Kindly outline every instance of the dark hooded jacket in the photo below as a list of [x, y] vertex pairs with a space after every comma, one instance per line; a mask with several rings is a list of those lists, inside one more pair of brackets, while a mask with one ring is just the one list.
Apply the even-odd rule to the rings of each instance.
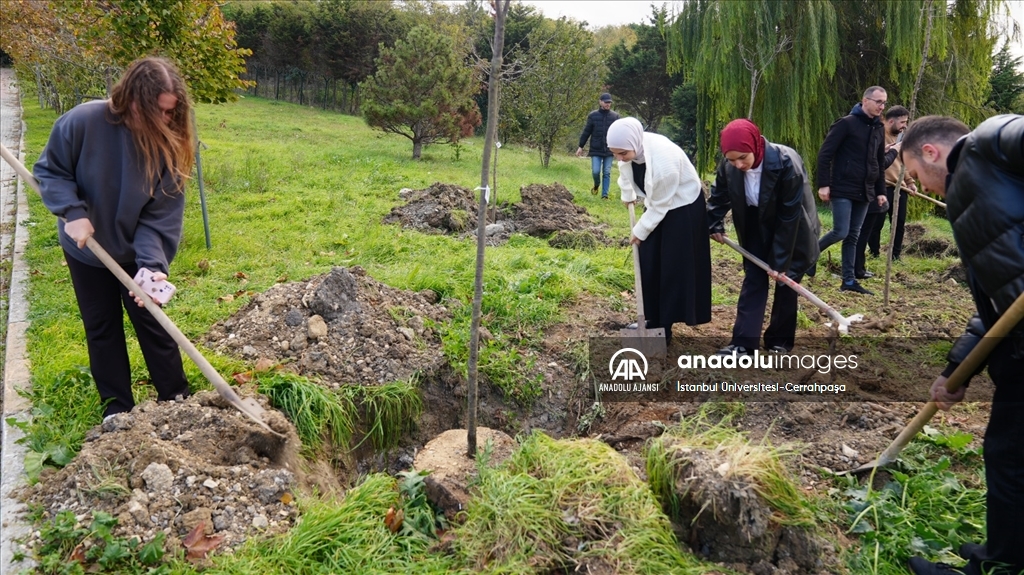
[[[758, 209], [759, 230], [765, 245], [770, 246], [768, 265], [775, 271], [785, 272], [791, 279], [801, 275], [817, 261], [819, 253], [818, 244], [820, 225], [808, 175], [800, 157], [792, 148], [766, 141], [759, 192]], [[724, 217], [732, 209], [736, 232], [741, 245], [748, 246], [749, 238], [744, 237], [746, 221], [745, 173], [724, 160], [719, 165], [708, 203], [709, 233], [725, 233]]]
[[886, 164], [884, 126], [879, 117], [869, 119], [858, 102], [849, 115], [834, 121], [818, 153], [816, 177], [817, 187], [829, 187], [831, 198], [875, 202], [878, 195], [885, 195], [885, 180], [884, 173]]
[[612, 123], [619, 119], [619, 114], [611, 110], [599, 109], [591, 112], [588, 116], [587, 122], [579, 140], [579, 147], [582, 148], [586, 145], [588, 138], [590, 141], [590, 147], [588, 153], [588, 157], [611, 157], [613, 155], [607, 145], [607, 132]]
[[[985, 331], [989, 329], [1024, 291], [1024, 115], [1001, 115], [990, 118], [958, 141], [947, 158], [948, 177], [946, 187], [947, 213], [960, 254], [969, 276], [969, 283], [979, 314], [972, 319], [967, 331], [949, 353], [948, 359], [954, 365], [963, 361]], [[1017, 333], [1023, 331], [1019, 323]], [[947, 375], [953, 371], [947, 367]]]

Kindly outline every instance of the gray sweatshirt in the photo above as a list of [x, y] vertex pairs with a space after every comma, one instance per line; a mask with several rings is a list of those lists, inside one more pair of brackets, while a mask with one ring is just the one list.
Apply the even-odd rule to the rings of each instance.
[[[173, 179], [165, 168], [151, 197], [139, 155], [130, 132], [123, 124], [116, 125], [107, 120], [111, 117], [105, 100], [82, 103], [56, 120], [47, 145], [32, 170], [40, 185], [44, 205], [55, 215], [70, 221], [88, 217], [95, 230], [94, 239], [120, 264], [135, 262], [139, 266], [166, 273], [181, 241], [185, 200], [183, 193], [175, 192]], [[105, 267], [87, 247], [82, 249], [64, 232], [64, 221], [58, 219], [59, 240], [64, 250], [74, 258], [89, 265]]]

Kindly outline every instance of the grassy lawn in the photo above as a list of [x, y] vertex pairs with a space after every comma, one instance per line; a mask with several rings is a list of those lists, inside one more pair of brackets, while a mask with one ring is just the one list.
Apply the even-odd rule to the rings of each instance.
[[[427, 146], [420, 161], [412, 161], [409, 140], [369, 130], [361, 119], [249, 97], [234, 104], [200, 106], [197, 111], [212, 248], [207, 250], [198, 185], [189, 186], [183, 244], [169, 272], [178, 292], [165, 311], [192, 341], [249, 302], [244, 295], [225, 302], [222, 295], [262, 291], [280, 281], [303, 281], [337, 266], [362, 266], [376, 280], [406, 290], [434, 289], [441, 297], [468, 304], [473, 288], [476, 243], [383, 225], [380, 220], [401, 202], [398, 191], [443, 182], [473, 189], [479, 185], [482, 138], [465, 139], [457, 152], [449, 146]], [[480, 493], [451, 553], [431, 551], [429, 541], [390, 534], [378, 518], [399, 501], [418, 501], [392, 477], [370, 475], [341, 502], [304, 501], [302, 526], [282, 539], [248, 544], [233, 555], [217, 557], [211, 573], [452, 572], [531, 572], [536, 533], [557, 544], [563, 518], [555, 511], [565, 494], [600, 501], [625, 532], [624, 548], [599, 551], [601, 559], [633, 572], [674, 573], [727, 572], [680, 552], [666, 518], [646, 484], [626, 478], [629, 470], [609, 473], [615, 454], [597, 442], [559, 442], [533, 435], [509, 465], [481, 476]], [[89, 374], [85, 339], [52, 218], [36, 197], [30, 197], [31, 237], [26, 256], [31, 270], [29, 352], [32, 367], [35, 420], [27, 431], [37, 464], [65, 462], [81, 447], [86, 431], [99, 422], [101, 410]], [[583, 292], [612, 300], [633, 285], [631, 256], [625, 247], [602, 247], [592, 251], [559, 250], [538, 239], [516, 234], [506, 245], [486, 249], [484, 313], [495, 343], [481, 358], [482, 367], [501, 365], [508, 348], [533, 346], [542, 328], [560, 319], [566, 305]], [[833, 499], [819, 514], [829, 513], [838, 530], [865, 536], [871, 547], [852, 546], [849, 560], [854, 573], [898, 573], [907, 550], [934, 549], [939, 536], [921, 535], [920, 525], [946, 513], [935, 501], [905, 512], [909, 491], [863, 491], [837, 480]], [[543, 169], [537, 151], [506, 144], [498, 156], [497, 193], [499, 201], [517, 202], [521, 185], [563, 183], [614, 239], [628, 237], [628, 215], [620, 202], [591, 195], [590, 160], [557, 153]], [[29, 167], [44, 146], [55, 116], [26, 97], [24, 114]], [[445, 352], [454, 366], [464, 365], [470, 306], [456, 306], [452, 324], [442, 331]], [[969, 479], [946, 481], [947, 466], [932, 470], [943, 489], [970, 489], [969, 525], [977, 527], [978, 457], [960, 452]], [[223, 375], [249, 368], [240, 361], [205, 350], [205, 355]], [[133, 339], [128, 344], [137, 381], [147, 379], [144, 361]], [[210, 388], [198, 369], [186, 360], [186, 371], [194, 390]], [[728, 248], [714, 244], [712, 258], [737, 258]], [[930, 233], [949, 233], [948, 224], [937, 220], [928, 223]], [[492, 548], [503, 548], [505, 562], [488, 564]], [[735, 304], [721, 290], [716, 288], [714, 304]], [[175, 561], [172, 573], [194, 573], [192, 566]], [[914, 262], [910, 273], [946, 266]], [[150, 398], [149, 386], [136, 386], [136, 400]], [[921, 494], [936, 493], [937, 486], [922, 483]], [[822, 212], [823, 228], [830, 229], [828, 211]]]

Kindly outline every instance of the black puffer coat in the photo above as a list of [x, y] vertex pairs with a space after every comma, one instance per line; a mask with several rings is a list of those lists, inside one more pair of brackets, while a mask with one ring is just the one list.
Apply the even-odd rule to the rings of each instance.
[[613, 155], [607, 145], [606, 137], [608, 129], [612, 123], [619, 119], [619, 114], [610, 110], [599, 109], [591, 112], [588, 116], [587, 122], [579, 140], [579, 147], [583, 149], [589, 137], [590, 143], [590, 147], [588, 153], [588, 157], [609, 157]]
[[831, 198], [875, 202], [878, 195], [885, 195], [884, 171], [886, 166], [884, 126], [878, 117], [870, 119], [862, 110], [861, 104], [857, 104], [848, 115], [836, 120], [831, 127], [819, 151], [817, 162], [816, 180], [818, 187], [830, 187]]
[[960, 363], [976, 342], [980, 333], [990, 328], [1024, 290], [1024, 115], [1000, 115], [988, 119], [955, 145], [947, 159], [949, 173], [946, 188], [947, 213], [960, 254], [969, 274], [969, 283], [982, 325], [969, 329], [950, 353], [948, 360]]
[[[810, 182], [801, 158], [792, 148], [765, 141], [765, 152], [759, 192], [758, 209], [759, 227], [763, 242], [770, 247], [768, 265], [774, 270], [784, 272], [793, 279], [802, 274], [817, 261], [819, 255], [818, 240], [820, 225]], [[719, 165], [708, 203], [709, 233], [724, 233], [724, 217], [732, 208], [735, 227], [740, 244], [746, 246], [749, 239], [744, 237], [746, 212], [745, 174], [724, 159]]]

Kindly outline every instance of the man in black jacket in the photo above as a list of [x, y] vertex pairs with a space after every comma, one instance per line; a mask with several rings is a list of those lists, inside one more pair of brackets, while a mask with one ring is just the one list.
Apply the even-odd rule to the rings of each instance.
[[594, 184], [591, 193], [596, 195], [600, 185], [602, 199], [608, 199], [613, 159], [613, 155], [607, 146], [606, 139], [608, 129], [611, 124], [619, 119], [619, 115], [611, 110], [612, 98], [609, 93], [603, 93], [599, 100], [599, 108], [588, 115], [587, 122], [580, 138], [576, 156], [581, 157], [588, 139], [590, 140], [590, 148], [588, 154], [592, 161], [592, 172]]
[[833, 123], [819, 151], [816, 177], [819, 188], [818, 194], [822, 201], [831, 201], [833, 213], [833, 229], [819, 240], [820, 252], [842, 240], [842, 281], [841, 290], [874, 295], [855, 280], [856, 248], [861, 228], [866, 215], [869, 203], [876, 202], [880, 205], [885, 201], [885, 152], [884, 127], [879, 118], [887, 102], [886, 90], [878, 86], [872, 86], [865, 91], [861, 103], [856, 105], [849, 114]]
[[[940, 409], [946, 410], [964, 398], [964, 387], [951, 395], [945, 388], [946, 379], [985, 333], [1024, 291], [1024, 250], [1020, 231], [1024, 226], [1024, 115], [1001, 115], [988, 119], [969, 134], [967, 126], [957, 120], [936, 115], [919, 119], [908, 129], [903, 142], [902, 158], [908, 172], [926, 189], [946, 198], [948, 216], [978, 312], [948, 355], [949, 365], [932, 385], [931, 394]], [[936, 564], [917, 557], [910, 559], [910, 569], [918, 575], [936, 575], [957, 573], [1003, 575], [1024, 573], [1024, 458], [1019, 438], [1024, 437], [1024, 385], [1019, 374], [1024, 373], [1024, 325], [1019, 325], [989, 354], [988, 372], [996, 387], [983, 446], [987, 487], [987, 545], [964, 544], [959, 552], [969, 563], [957, 571], [945, 564]]]
[[[744, 118], [729, 123], [722, 132], [720, 142], [725, 158], [719, 165], [708, 205], [710, 236], [721, 243], [725, 232], [724, 217], [732, 209], [735, 228], [740, 244], [775, 270], [799, 282], [803, 275], [817, 260], [820, 225], [809, 180], [801, 158], [792, 148], [766, 141], [754, 124]], [[730, 344], [718, 352], [723, 355], [752, 354], [759, 344], [769, 289], [769, 276], [752, 262], [744, 260], [744, 277], [737, 306], [737, 315]], [[793, 348], [797, 323], [797, 293], [781, 283], [776, 284], [770, 322], [764, 333], [764, 343], [769, 352], [787, 353]]]

